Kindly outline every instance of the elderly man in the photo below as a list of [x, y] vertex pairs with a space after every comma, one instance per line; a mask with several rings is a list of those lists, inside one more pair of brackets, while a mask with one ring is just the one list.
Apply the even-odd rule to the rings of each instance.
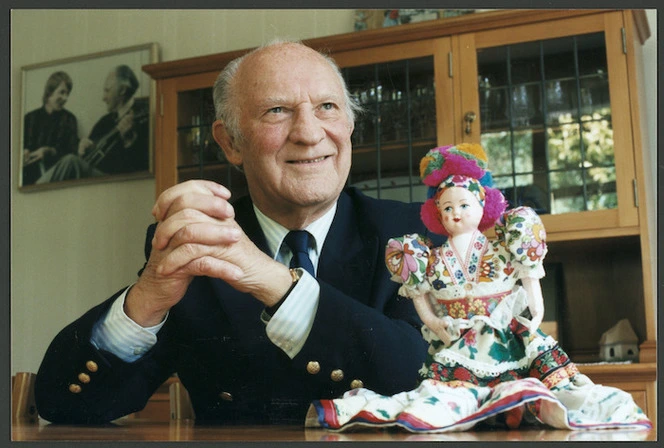
[[112, 174], [147, 170], [149, 158], [148, 117], [149, 109], [146, 98], [138, 100], [134, 97], [139, 85], [138, 80], [131, 68], [126, 65], [119, 65], [110, 72], [105, 80], [103, 92], [103, 100], [107, 106], [108, 113], [98, 120], [92, 129], [88, 137], [81, 140], [78, 151], [83, 158], [95, 168], [106, 174]]
[[397, 298], [397, 287], [384, 267], [384, 248], [389, 237], [410, 232], [427, 233], [419, 218], [419, 205], [371, 199], [352, 189], [343, 190], [351, 164], [351, 136], [355, 109], [339, 71], [333, 61], [298, 42], [277, 42], [258, 49], [227, 65], [213, 88], [218, 121], [213, 124], [213, 134], [231, 163], [244, 170], [250, 194], [231, 203], [228, 189], [210, 181], [193, 181], [177, 185], [161, 193], [152, 211], [158, 223], [149, 229], [146, 244], [147, 262], [133, 287], [124, 289], [58, 333], [45, 355], [36, 383], [37, 406], [42, 417], [53, 422], [105, 422], [141, 409], [158, 386], [176, 371], [189, 393], [198, 421], [253, 423], [303, 422], [310, 402], [316, 398], [337, 397], [350, 388], [363, 386], [388, 394], [414, 388], [427, 349], [419, 330], [421, 323], [410, 301]]

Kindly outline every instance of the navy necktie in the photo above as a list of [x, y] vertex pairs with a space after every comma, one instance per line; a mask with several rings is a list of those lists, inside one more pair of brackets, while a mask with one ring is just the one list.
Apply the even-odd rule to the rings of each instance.
[[308, 253], [309, 239], [310, 234], [306, 231], [302, 230], [290, 231], [283, 240], [291, 250], [293, 254], [290, 264], [290, 268], [298, 267], [302, 268], [315, 277], [314, 267]]

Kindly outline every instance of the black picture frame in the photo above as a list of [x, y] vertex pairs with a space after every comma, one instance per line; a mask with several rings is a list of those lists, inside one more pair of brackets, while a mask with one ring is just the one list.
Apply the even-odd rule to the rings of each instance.
[[159, 51], [156, 42], [30, 65], [22, 67], [21, 88], [22, 93], [18, 185], [20, 191], [26, 192], [101, 182], [152, 177], [153, 173], [153, 134], [156, 84], [142, 69], [143, 65], [159, 62]]

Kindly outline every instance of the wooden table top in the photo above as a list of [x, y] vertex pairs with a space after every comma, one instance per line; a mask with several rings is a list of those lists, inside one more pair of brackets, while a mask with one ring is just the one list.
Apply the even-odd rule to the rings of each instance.
[[108, 425], [92, 426], [54, 425], [44, 421], [34, 424], [12, 424], [12, 441], [23, 441], [65, 440], [74, 441], [216, 441], [283, 442], [348, 441], [452, 441], [462, 442], [485, 441], [657, 441], [656, 431], [626, 431], [618, 430], [596, 431], [574, 431], [534, 428], [524, 428], [517, 430], [481, 430], [435, 434], [415, 434], [394, 429], [365, 429], [347, 433], [336, 433], [322, 429], [304, 428], [300, 425], [284, 426], [214, 426], [198, 425], [189, 420], [158, 422], [140, 419], [122, 419]]

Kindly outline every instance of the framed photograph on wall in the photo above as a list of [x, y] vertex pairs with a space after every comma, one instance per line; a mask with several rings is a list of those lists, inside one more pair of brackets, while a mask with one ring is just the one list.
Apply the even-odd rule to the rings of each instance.
[[143, 65], [158, 62], [158, 44], [151, 43], [31, 65], [22, 68], [22, 85], [19, 186], [22, 192], [104, 181], [133, 179], [152, 176], [153, 128], [156, 84], [142, 69]]

